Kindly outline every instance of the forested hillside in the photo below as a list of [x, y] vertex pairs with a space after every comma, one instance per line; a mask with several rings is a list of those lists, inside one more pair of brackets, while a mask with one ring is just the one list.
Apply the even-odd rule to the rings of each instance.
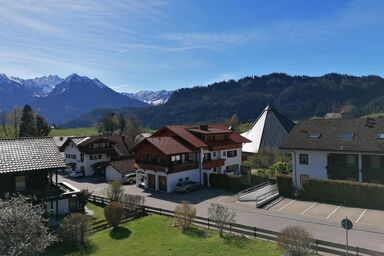
[[[315, 116], [323, 116], [328, 112], [342, 112], [344, 117], [351, 117], [376, 112], [384, 111], [384, 79], [378, 76], [365, 76], [361, 77], [337, 74], [332, 73], [320, 77], [298, 76], [292, 76], [280, 73], [273, 73], [268, 75], [260, 76], [246, 77], [236, 81], [232, 80], [216, 83], [206, 86], [200, 86], [176, 90], [166, 104], [140, 109], [131, 108], [116, 110], [112, 110], [118, 112], [124, 112], [125, 114], [138, 117], [146, 127], [156, 128], [166, 124], [199, 123], [206, 122], [216, 122], [228, 119], [233, 113], [237, 113], [241, 122], [254, 120], [268, 103], [281, 113], [294, 120], [308, 118]], [[67, 126], [89, 126], [95, 123], [107, 109], [102, 110], [98, 109], [68, 123]]]

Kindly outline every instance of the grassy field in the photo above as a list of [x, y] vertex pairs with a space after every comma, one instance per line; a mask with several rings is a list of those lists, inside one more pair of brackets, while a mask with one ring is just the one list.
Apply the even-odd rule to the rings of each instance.
[[240, 133], [242, 133], [248, 131], [251, 127], [253, 123], [249, 122], [250, 123], [241, 123], [239, 126]]
[[98, 134], [96, 128], [92, 127], [87, 127], [89, 128], [77, 128], [59, 129], [53, 129], [49, 135], [50, 136], [86, 136]]
[[94, 211], [94, 215], [92, 216], [95, 222], [96, 221], [100, 221], [105, 220], [104, 212], [104, 208], [101, 207], [95, 204], [88, 202], [86, 206], [89, 209], [93, 211]]
[[378, 113], [372, 113], [361, 117], [365, 118], [368, 117], [372, 118], [383, 117], [384, 117], [384, 112], [376, 112]]
[[178, 228], [172, 227], [172, 219], [166, 217], [155, 215], [150, 215], [124, 224], [115, 230], [108, 229], [98, 232], [91, 237], [89, 246], [81, 250], [76, 250], [70, 246], [50, 248], [45, 255], [47, 256], [60, 255], [137, 255], [156, 256], [183, 255], [187, 256], [210, 255], [215, 255], [226, 256], [235, 255], [239, 256], [246, 255], [260, 255], [267, 256], [282, 255], [276, 244], [259, 240], [254, 240], [245, 238], [235, 237], [229, 235], [224, 238], [220, 238], [216, 232], [194, 227], [189, 232], [184, 233]]

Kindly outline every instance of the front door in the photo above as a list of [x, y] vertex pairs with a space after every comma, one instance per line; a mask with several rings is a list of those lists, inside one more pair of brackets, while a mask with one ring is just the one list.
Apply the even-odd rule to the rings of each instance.
[[165, 176], [158, 176], [159, 188], [160, 192], [161, 191], [167, 192], [167, 177]]
[[148, 174], [148, 188], [155, 189], [156, 189], [155, 179], [155, 175], [153, 174]]
[[203, 182], [204, 186], [206, 186], [207, 188], [208, 184], [208, 177], [207, 173], [204, 173], [203, 176]]

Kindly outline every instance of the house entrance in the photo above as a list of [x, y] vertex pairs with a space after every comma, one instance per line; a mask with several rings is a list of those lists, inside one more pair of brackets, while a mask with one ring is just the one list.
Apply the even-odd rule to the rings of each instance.
[[207, 187], [208, 185], [208, 177], [207, 173], [204, 173], [203, 176], [203, 185]]
[[167, 192], [167, 180], [166, 176], [158, 176], [159, 188], [160, 191], [163, 191]]
[[155, 189], [156, 189], [156, 184], [154, 183], [156, 183], [155, 179], [155, 175], [153, 174], [148, 174], [148, 188]]

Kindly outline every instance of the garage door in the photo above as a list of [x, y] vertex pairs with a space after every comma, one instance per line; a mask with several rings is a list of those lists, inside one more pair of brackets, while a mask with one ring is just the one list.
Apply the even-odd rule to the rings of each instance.
[[159, 190], [162, 191], [163, 191], [167, 192], [167, 180], [166, 176], [158, 176], [159, 186]]
[[148, 187], [154, 189], [156, 188], [155, 181], [155, 175], [153, 174], [148, 174]]

